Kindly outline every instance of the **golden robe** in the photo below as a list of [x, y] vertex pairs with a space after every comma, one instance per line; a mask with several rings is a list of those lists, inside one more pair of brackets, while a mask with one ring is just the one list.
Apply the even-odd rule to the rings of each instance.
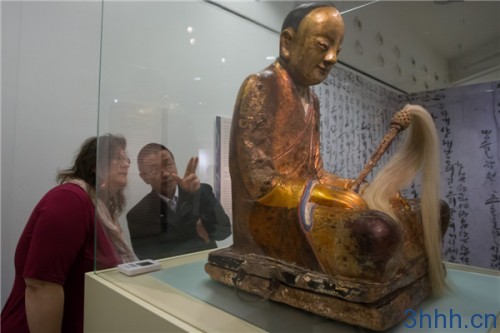
[[247, 78], [240, 89], [235, 106], [232, 122], [229, 158], [233, 204], [233, 250], [245, 253], [254, 253], [271, 257], [285, 262], [297, 264], [306, 268], [340, 276], [384, 280], [394, 275], [398, 267], [398, 253], [402, 246], [403, 228], [384, 213], [368, 210], [363, 200], [355, 193], [345, 189], [346, 181], [324, 171], [320, 152], [319, 113], [319, 103], [317, 97], [309, 87], [308, 100], [303, 103], [291, 78], [278, 59], [266, 69]]

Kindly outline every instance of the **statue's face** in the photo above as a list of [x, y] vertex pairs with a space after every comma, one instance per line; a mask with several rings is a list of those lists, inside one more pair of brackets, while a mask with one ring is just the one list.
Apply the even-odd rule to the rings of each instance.
[[343, 41], [344, 31], [344, 24], [339, 12], [334, 7], [320, 7], [310, 12], [302, 21], [297, 32], [290, 28], [287, 29], [290, 37], [285, 43], [285, 55], [282, 57], [286, 63], [286, 67], [296, 84], [303, 86], [309, 86], [319, 84], [325, 79], [336, 62]]

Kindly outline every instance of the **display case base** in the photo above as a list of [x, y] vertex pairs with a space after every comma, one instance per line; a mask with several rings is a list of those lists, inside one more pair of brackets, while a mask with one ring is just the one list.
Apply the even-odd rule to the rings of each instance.
[[[258, 295], [266, 299], [285, 304], [322, 316], [350, 324], [378, 331], [386, 330], [405, 319], [407, 309], [415, 308], [425, 300], [431, 293], [431, 287], [428, 275], [424, 275], [407, 284], [397, 281], [391, 285], [404, 285], [404, 286], [384, 294], [384, 290], [389, 290], [385, 284], [345, 279], [336, 279], [270, 258], [251, 254], [242, 254], [235, 252], [229, 248], [215, 251], [209, 254], [208, 263], [205, 264], [205, 270], [212, 279], [239, 290]], [[403, 276], [397, 280], [404, 280]]]

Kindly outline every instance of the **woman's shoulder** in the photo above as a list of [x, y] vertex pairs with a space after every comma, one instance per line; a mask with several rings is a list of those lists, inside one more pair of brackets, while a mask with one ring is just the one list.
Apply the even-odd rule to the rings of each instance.
[[79, 225], [78, 220], [84, 225], [90, 226], [94, 219], [95, 211], [94, 206], [92, 201], [85, 191], [77, 185], [71, 184], [64, 184], [56, 186], [47, 192], [37, 204], [32, 213], [30, 220], [34, 221], [38, 224], [44, 222], [50, 223], [51, 226], [57, 225], [64, 226], [68, 225], [67, 221], [73, 221], [72, 226]]
[[88, 196], [86, 191], [80, 186], [78, 184], [72, 183], [64, 183], [56, 186], [51, 189], [48, 193], [71, 192], [77, 195], [78, 196]]
[[61, 204], [82, 204], [87, 205], [89, 204], [93, 206], [92, 202], [89, 196], [86, 191], [77, 184], [69, 183], [58, 185], [53, 188], [47, 192], [42, 201], [55, 201]]

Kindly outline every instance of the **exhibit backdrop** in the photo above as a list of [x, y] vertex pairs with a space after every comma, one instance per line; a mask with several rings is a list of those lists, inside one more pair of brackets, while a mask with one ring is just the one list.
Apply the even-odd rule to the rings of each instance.
[[[451, 221], [443, 243], [444, 258], [448, 261], [500, 270], [500, 224], [499, 220], [500, 202], [499, 158], [500, 82], [485, 83], [408, 95], [400, 93], [350, 70], [336, 67], [325, 82], [315, 87], [321, 106], [321, 126], [322, 152], [326, 169], [345, 177], [356, 178], [388, 129], [392, 116], [407, 103], [423, 105], [429, 112], [435, 121], [439, 136], [441, 161], [441, 196], [451, 207]], [[389, 158], [404, 134], [403, 131], [367, 179], [371, 178]], [[419, 196], [418, 178], [405, 193], [407, 197]]]
[[444, 256], [449, 261], [496, 269], [500, 269], [500, 223], [499, 219], [500, 203], [500, 147], [499, 142], [500, 106], [500, 81], [410, 95], [411, 101], [422, 105], [433, 115], [440, 137], [441, 163], [441, 194], [451, 207], [452, 219], [444, 241]]

